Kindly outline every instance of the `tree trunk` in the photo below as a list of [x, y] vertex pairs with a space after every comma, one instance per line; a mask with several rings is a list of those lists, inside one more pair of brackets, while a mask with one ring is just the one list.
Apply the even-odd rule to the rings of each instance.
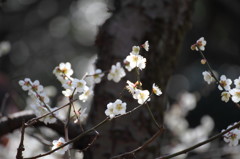
[[[167, 82], [175, 67], [180, 47], [186, 31], [189, 28], [193, 2], [190, 0], [149, 0], [116, 0], [114, 4], [115, 8], [112, 17], [107, 20], [104, 25], [100, 28], [96, 43], [98, 47], [98, 59], [96, 63], [96, 67], [105, 70], [109, 70], [113, 64], [119, 61], [122, 62], [125, 57], [129, 54], [133, 45], [138, 45], [142, 44], [149, 39], [150, 47], [150, 51], [141, 53], [147, 60], [146, 69], [141, 74], [141, 80], [143, 84], [143, 88], [150, 90], [153, 83], [157, 83], [164, 92]], [[92, 148], [92, 156], [99, 159], [111, 157], [134, 149], [138, 147], [158, 130], [153, 123], [146, 108], [142, 108], [129, 115], [119, 119], [114, 120], [99, 129], [100, 136]], [[137, 106], [137, 102], [133, 100], [127, 92], [121, 93], [126, 84], [126, 79], [136, 83], [136, 73], [132, 70], [121, 82], [117, 83], [105, 80], [100, 84], [95, 87], [95, 95], [91, 113], [89, 119], [92, 124], [95, 124], [102, 120], [106, 117], [104, 112], [108, 103], [113, 102], [121, 96], [123, 101], [127, 102], [127, 111]], [[160, 125], [163, 123], [163, 97], [158, 98], [153, 97], [149, 103], [152, 110]], [[143, 151], [136, 154], [137, 158], [153, 158], [160, 155], [160, 139], [150, 145]]]

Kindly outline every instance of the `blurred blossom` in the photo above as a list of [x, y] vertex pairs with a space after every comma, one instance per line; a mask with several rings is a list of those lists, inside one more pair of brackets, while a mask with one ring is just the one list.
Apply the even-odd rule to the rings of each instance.
[[185, 92], [180, 95], [179, 104], [187, 111], [193, 110], [196, 106], [197, 102], [196, 96], [192, 93], [186, 92]]
[[44, 87], [44, 92], [45, 92], [47, 96], [52, 97], [56, 96], [57, 92], [57, 88], [53, 86], [48, 86]]
[[6, 41], [2, 41], [1, 43], [0, 41], [0, 57], [4, 55], [9, 53], [11, 49], [11, 45], [10, 42]]
[[93, 45], [97, 31], [98, 26], [99, 26], [104, 23], [104, 22], [110, 15], [111, 14], [107, 12], [107, 8], [106, 4], [102, 1], [96, 1], [92, 0], [86, 1], [79, 1], [72, 4], [71, 11], [72, 16], [71, 21], [73, 25], [74, 29], [74, 35], [77, 41], [83, 45]]
[[[187, 148], [186, 147], [186, 146], [182, 144], [179, 144], [173, 147], [171, 147], [170, 152], [170, 154], [180, 151]], [[187, 154], [181, 154], [183, 155], [179, 155], [174, 158], [178, 159], [185, 159], [187, 156]]]

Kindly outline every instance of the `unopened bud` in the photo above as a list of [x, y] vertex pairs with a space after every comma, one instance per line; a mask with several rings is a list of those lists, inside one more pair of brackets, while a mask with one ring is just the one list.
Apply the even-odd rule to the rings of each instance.
[[206, 64], [207, 60], [206, 62], [206, 59], [201, 59], [201, 64], [204, 64], [202, 65]]

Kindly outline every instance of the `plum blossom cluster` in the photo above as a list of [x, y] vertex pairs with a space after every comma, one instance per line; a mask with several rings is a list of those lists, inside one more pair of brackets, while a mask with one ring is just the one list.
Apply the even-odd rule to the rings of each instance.
[[[237, 146], [239, 142], [240, 138], [240, 132], [239, 128], [236, 128], [223, 135], [223, 138], [225, 142], [229, 143], [230, 146]], [[233, 125], [229, 125], [227, 128], [227, 129], [232, 127], [232, 126], [236, 124], [235, 122]], [[222, 130], [222, 132], [224, 131], [226, 130]]]
[[[149, 51], [149, 43], [147, 40], [145, 43], [139, 46], [134, 46], [133, 45], [132, 50], [129, 55], [125, 58], [123, 62], [125, 66], [125, 68], [129, 71], [130, 71], [135, 68], [137, 68], [141, 70], [145, 68], [146, 66], [146, 58], [145, 58], [139, 54], [139, 53], [141, 49], [142, 48], [147, 51]], [[126, 76], [126, 74], [124, 68], [122, 67], [120, 62], [118, 62], [114, 65], [112, 65], [110, 70], [107, 76], [108, 81], [109, 80], [112, 80], [117, 83], [124, 77]]]
[[113, 118], [117, 115], [122, 115], [126, 113], [126, 105], [128, 105], [124, 102], [123, 102], [119, 99], [118, 99], [113, 103], [111, 102], [107, 104], [107, 108], [105, 112], [106, 116], [108, 116], [112, 119]]
[[[143, 90], [138, 88], [142, 86], [142, 85], [138, 80], [135, 84], [129, 81], [127, 81], [127, 85], [126, 87], [128, 91], [132, 94], [133, 98], [137, 100], [139, 104], [142, 104], [146, 102], [146, 101], [150, 101], [150, 92], [147, 90]], [[162, 93], [158, 86], [154, 83], [152, 88], [152, 92], [158, 96], [160, 96]]]
[[[129, 71], [130, 71], [135, 68], [139, 68], [141, 70], [145, 68], [146, 66], [146, 58], [145, 58], [139, 54], [140, 50], [140, 46], [133, 46], [132, 49], [132, 50], [128, 56], [124, 59], [125, 68]], [[149, 49], [149, 44], [147, 40], [145, 43], [141, 45], [141, 47], [145, 49], [147, 52]]]
[[[79, 97], [79, 101], [80, 100], [84, 102], [93, 94], [92, 88], [88, 86], [87, 87], [87, 82], [83, 79], [72, 78], [73, 73], [73, 71], [69, 62], [65, 62], [67, 63], [60, 63], [59, 66], [55, 67], [55, 68], [53, 71], [53, 72], [59, 81], [61, 82], [62, 86], [65, 90], [63, 91], [62, 92], [64, 96], [69, 97], [70, 97], [77, 93], [80, 93]], [[103, 77], [100, 75], [101, 70], [99, 70], [97, 71], [99, 75], [95, 78], [97, 82], [100, 82], [102, 80], [99, 78]]]
[[[49, 98], [44, 91], [44, 89], [42, 85], [40, 84], [38, 80], [36, 80], [33, 82], [28, 78], [23, 79], [25, 80], [21, 80], [20, 79], [19, 84], [22, 88], [24, 91], [28, 91], [28, 95], [33, 99], [34, 103], [35, 104], [31, 104], [31, 108], [32, 107], [34, 111], [36, 116], [39, 117], [44, 115], [54, 110], [49, 106], [50, 99]], [[57, 115], [53, 113], [40, 119], [39, 120], [44, 122], [45, 124], [57, 122], [55, 116]]]
[[[234, 103], [239, 103], [240, 101], [240, 76], [232, 82], [232, 80], [228, 78], [224, 75], [221, 75], [219, 81], [218, 89], [221, 91], [222, 91], [221, 96], [221, 100], [225, 102], [228, 102], [230, 99], [231, 98]], [[207, 71], [204, 71], [203, 74], [204, 80], [209, 84], [215, 81], [211, 74]], [[233, 82], [235, 87], [231, 88], [232, 83], [233, 84]]]

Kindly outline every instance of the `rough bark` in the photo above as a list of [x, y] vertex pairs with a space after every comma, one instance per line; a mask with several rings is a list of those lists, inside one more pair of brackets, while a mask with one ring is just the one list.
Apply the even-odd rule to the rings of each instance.
[[[108, 70], [118, 61], [122, 62], [125, 57], [129, 54], [133, 45], [139, 45], [149, 39], [150, 47], [150, 51], [142, 54], [147, 58], [147, 66], [146, 70], [142, 72], [141, 80], [143, 83], [143, 89], [151, 89], [152, 83], [157, 83], [164, 91], [167, 81], [174, 69], [178, 55], [181, 43], [184, 37], [184, 34], [189, 27], [193, 1], [189, 0], [163, 0], [159, 1], [153, 0], [129, 0], [121, 1], [119, 0], [114, 2], [116, 10], [113, 13], [112, 17], [107, 20], [104, 25], [100, 28], [96, 43], [98, 47], [98, 59], [95, 66], [104, 70]], [[156, 130], [146, 108], [142, 109], [126, 117], [114, 121], [104, 126], [100, 131], [100, 137], [94, 147], [92, 147], [93, 157], [98, 159], [107, 158], [133, 149], [139, 146], [148, 138], [153, 135]], [[127, 79], [133, 82], [136, 82], [136, 73], [133, 71], [119, 83], [104, 81], [99, 85], [95, 87], [95, 95], [91, 113], [89, 118], [92, 123], [96, 123], [105, 118], [104, 112], [108, 103], [114, 101], [121, 96], [120, 93], [124, 87]], [[150, 106], [159, 123], [162, 123], [163, 103], [163, 97], [152, 99]], [[159, 139], [155, 142], [144, 152], [137, 153], [137, 158], [152, 158], [158, 156], [160, 152]], [[128, 111], [137, 105], [136, 101], [133, 101], [128, 93], [124, 92], [122, 99], [128, 103], [127, 107]]]

